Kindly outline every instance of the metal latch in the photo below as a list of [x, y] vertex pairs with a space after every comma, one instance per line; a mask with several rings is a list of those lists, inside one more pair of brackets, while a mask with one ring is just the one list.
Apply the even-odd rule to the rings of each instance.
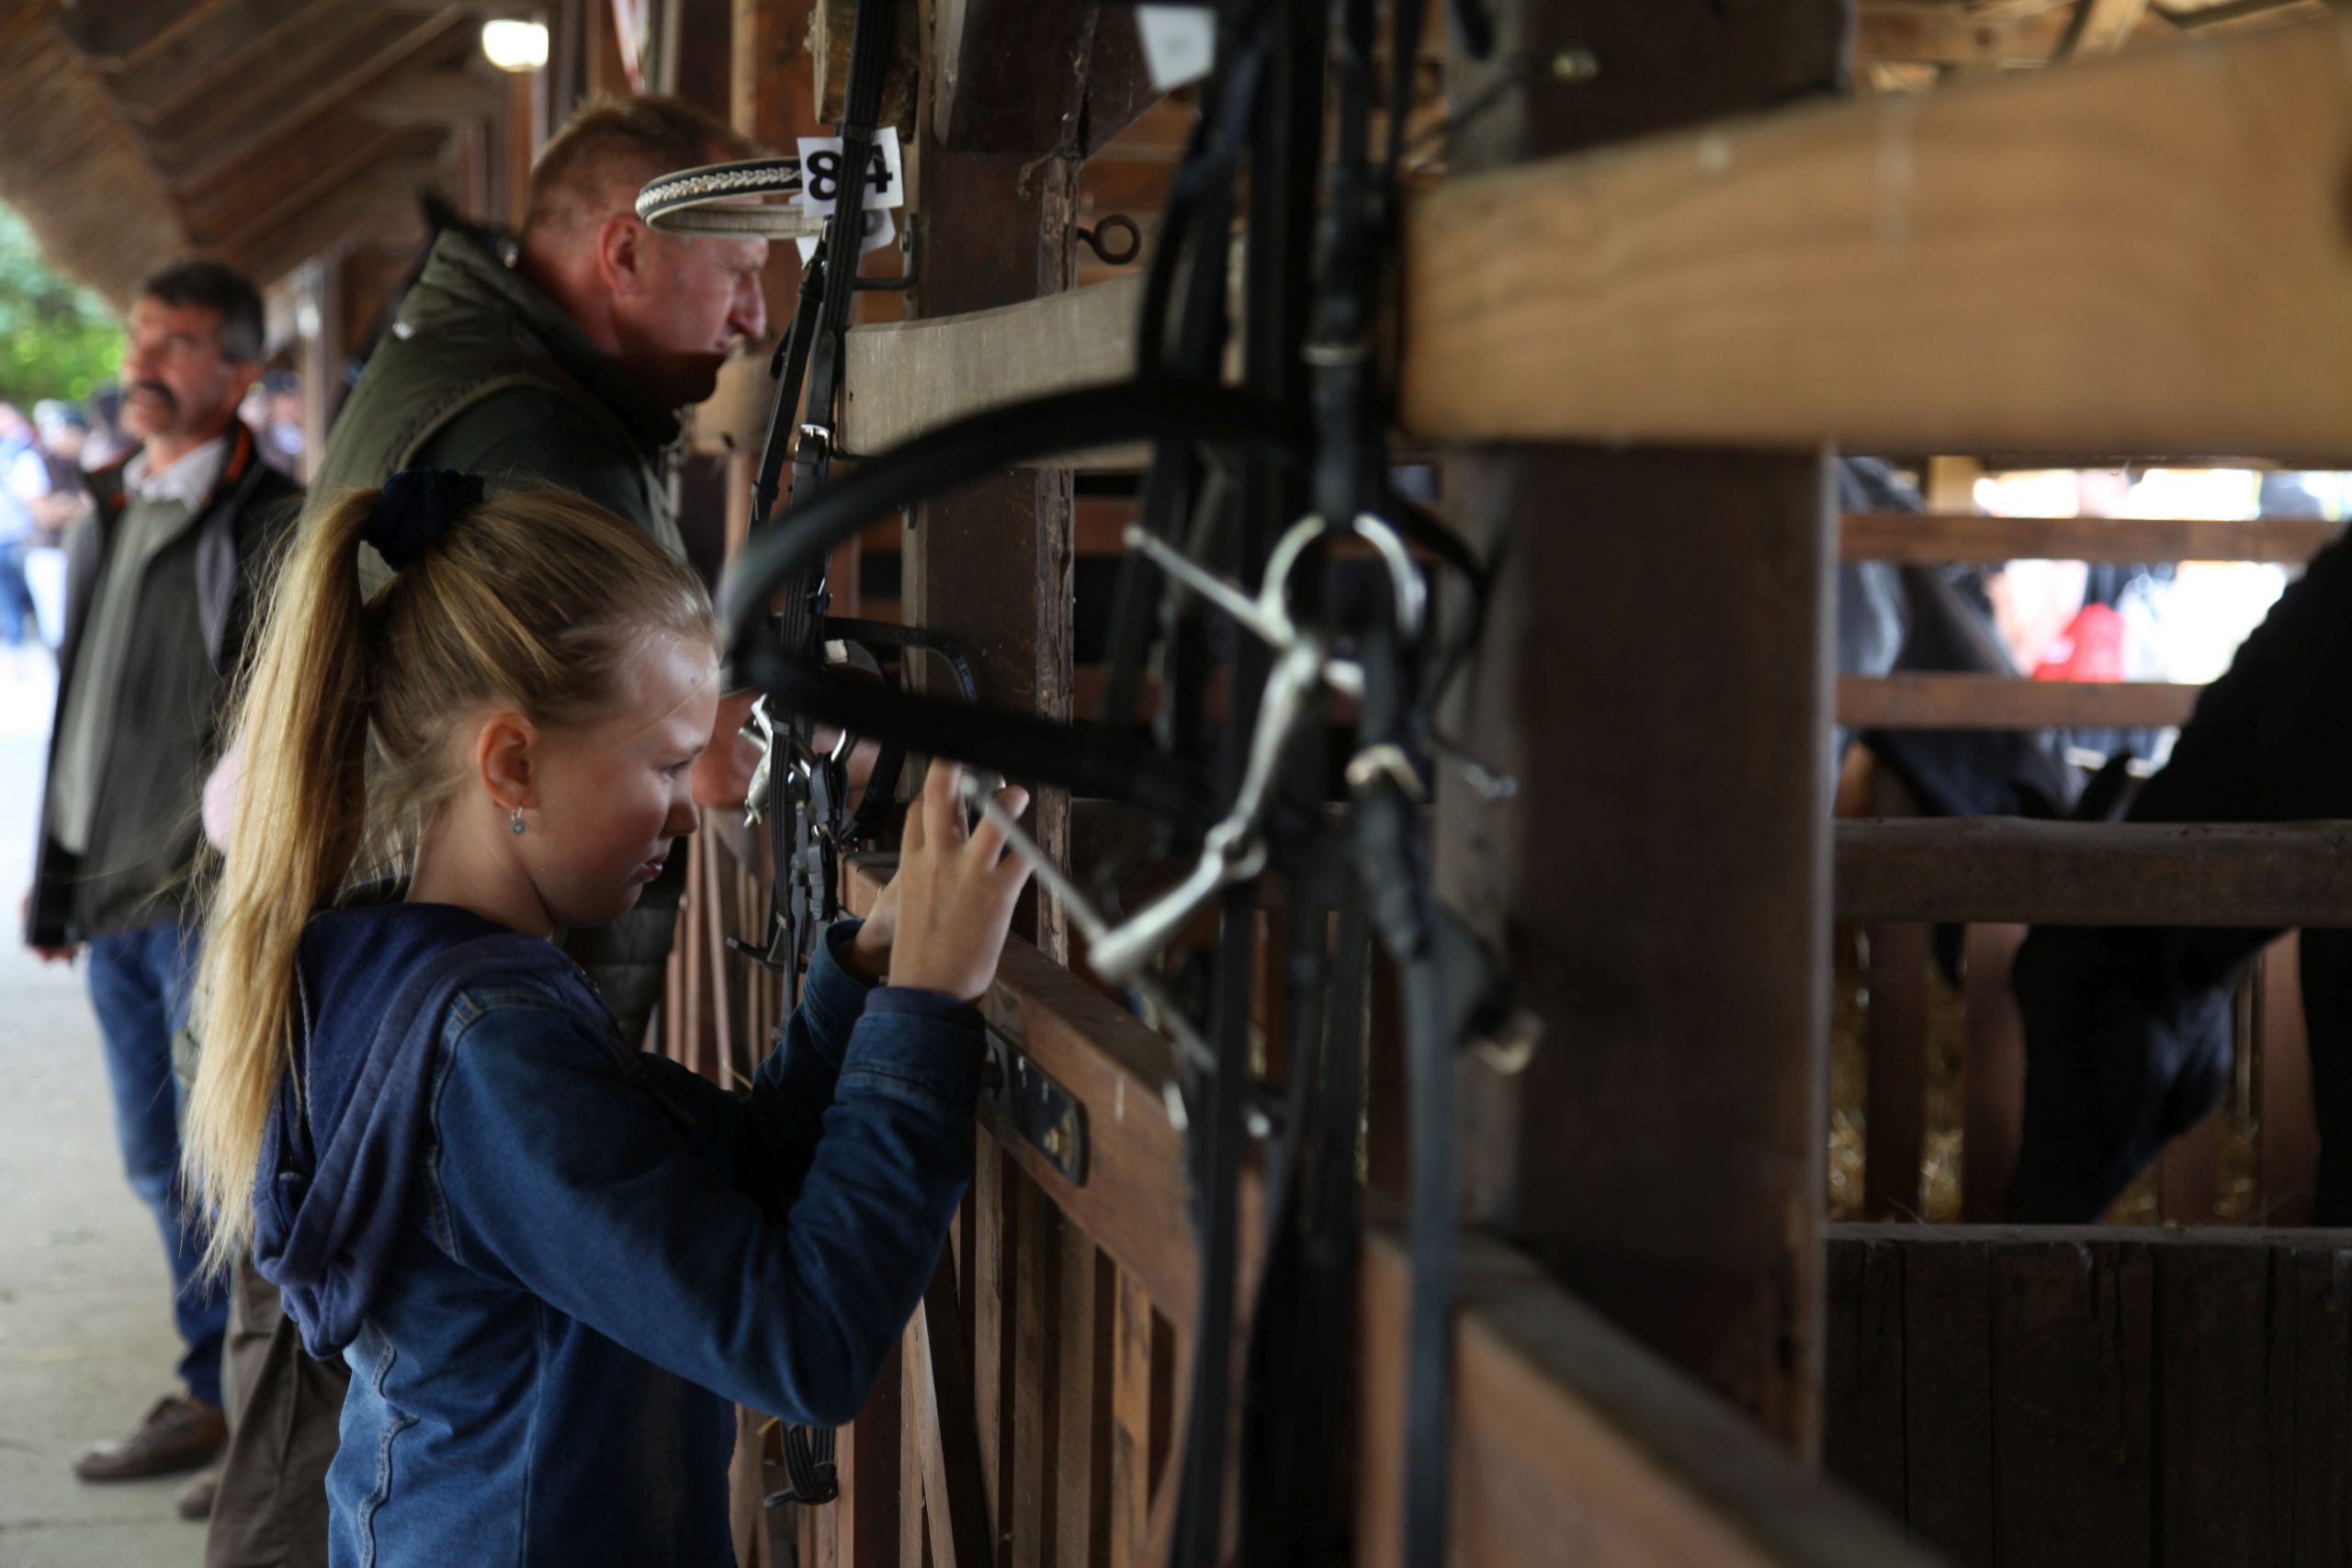
[[983, 1067], [983, 1091], [997, 1120], [1036, 1149], [1057, 1172], [1073, 1186], [1083, 1186], [1087, 1176], [1086, 1109], [1069, 1092], [992, 1030], [988, 1033], [988, 1059]]

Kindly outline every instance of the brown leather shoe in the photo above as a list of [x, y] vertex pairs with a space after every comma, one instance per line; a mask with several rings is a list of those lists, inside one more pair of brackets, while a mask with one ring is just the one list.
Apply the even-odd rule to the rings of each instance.
[[219, 1457], [227, 1441], [227, 1426], [220, 1408], [184, 1394], [164, 1398], [149, 1413], [138, 1429], [125, 1438], [96, 1443], [83, 1450], [73, 1462], [75, 1474], [85, 1482], [105, 1482], [156, 1476], [202, 1468]]
[[220, 1472], [220, 1467], [215, 1465], [201, 1472], [181, 1485], [175, 1494], [175, 1506], [179, 1517], [184, 1520], [198, 1521], [209, 1519], [214, 1506]]

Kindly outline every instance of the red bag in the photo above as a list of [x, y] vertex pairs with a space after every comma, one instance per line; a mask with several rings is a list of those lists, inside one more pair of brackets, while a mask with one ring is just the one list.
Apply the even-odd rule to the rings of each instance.
[[2112, 606], [2095, 604], [2081, 608], [2033, 672], [2034, 680], [2116, 682], [2125, 679], [2124, 659], [2126, 623]]

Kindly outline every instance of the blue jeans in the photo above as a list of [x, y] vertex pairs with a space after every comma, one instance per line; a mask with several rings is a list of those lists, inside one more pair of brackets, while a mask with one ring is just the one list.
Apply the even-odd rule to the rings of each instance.
[[194, 1396], [218, 1406], [221, 1404], [221, 1361], [229, 1306], [224, 1281], [199, 1280], [204, 1240], [200, 1227], [183, 1218], [184, 1190], [179, 1179], [179, 1090], [171, 1064], [172, 1042], [187, 1013], [195, 951], [195, 932], [175, 922], [96, 937], [87, 944], [88, 982], [111, 1079], [119, 1142], [130, 1187], [151, 1211], [161, 1234], [174, 1284], [174, 1316], [185, 1349], [177, 1370]]
[[0, 541], [0, 645], [14, 647], [26, 643], [28, 629], [33, 633], [29, 640], [39, 644], [40, 637], [34, 615], [34, 605], [24, 565], [29, 547], [25, 540]]

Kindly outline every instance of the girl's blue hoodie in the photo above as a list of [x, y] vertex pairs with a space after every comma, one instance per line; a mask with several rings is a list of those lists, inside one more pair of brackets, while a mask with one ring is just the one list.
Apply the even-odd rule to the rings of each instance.
[[725, 1564], [732, 1561], [725, 1485], [736, 1402], [797, 1423], [838, 1426], [852, 1419], [922, 1293], [967, 1179], [984, 1037], [977, 1011], [935, 993], [864, 987], [833, 956], [854, 922], [829, 933], [778, 1048], [740, 1095], [623, 1043], [593, 987], [556, 948], [453, 907], [390, 902], [321, 914], [305, 930], [299, 965], [303, 1037], [271, 1121], [257, 1180], [257, 1268], [277, 1283], [311, 1353], [342, 1356], [354, 1372], [329, 1484], [334, 1564]]

